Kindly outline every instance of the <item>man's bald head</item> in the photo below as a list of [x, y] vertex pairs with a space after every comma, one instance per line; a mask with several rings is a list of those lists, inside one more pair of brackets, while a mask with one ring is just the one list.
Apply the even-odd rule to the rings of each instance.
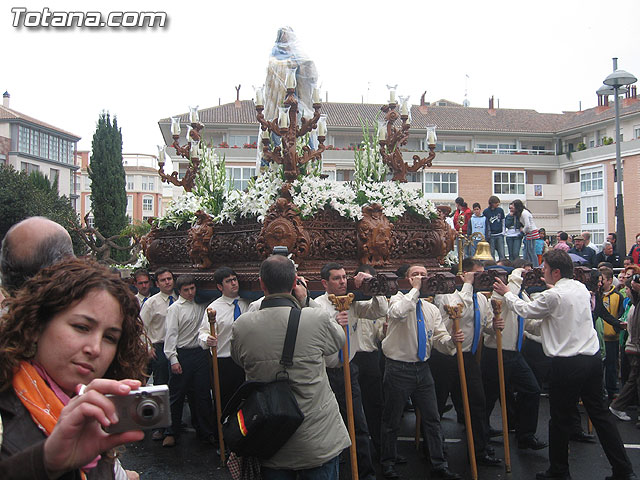
[[33, 276], [43, 268], [54, 264], [65, 258], [74, 256], [71, 238], [67, 231], [59, 224], [43, 217], [30, 217], [12, 226], [3, 239], [0, 260], [0, 271], [3, 287], [11, 294], [21, 287], [25, 281]]

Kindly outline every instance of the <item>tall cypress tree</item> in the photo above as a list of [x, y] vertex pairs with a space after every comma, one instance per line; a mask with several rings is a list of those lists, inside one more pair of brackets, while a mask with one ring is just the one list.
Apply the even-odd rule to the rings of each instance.
[[106, 237], [119, 234], [128, 224], [126, 212], [127, 199], [126, 194], [126, 178], [122, 158], [122, 136], [115, 116], [112, 123], [109, 113], [102, 112], [99, 117], [96, 130], [93, 136], [89, 172], [89, 176], [91, 180], [91, 199], [96, 228]]

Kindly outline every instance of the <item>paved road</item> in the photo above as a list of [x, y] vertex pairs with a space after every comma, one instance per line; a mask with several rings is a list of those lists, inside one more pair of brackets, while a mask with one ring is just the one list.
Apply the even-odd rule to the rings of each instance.
[[[193, 431], [186, 431], [175, 448], [162, 448], [161, 443], [152, 441], [149, 435], [140, 443], [128, 445], [122, 459], [125, 467], [140, 472], [142, 480], [178, 479], [182, 480], [201, 479], [232, 480], [227, 470], [218, 466], [219, 460], [213, 447], [199, 443]], [[511, 452], [512, 474], [506, 474], [503, 467], [479, 467], [479, 478], [488, 480], [509, 479], [534, 479], [536, 471], [546, 470], [548, 450], [518, 450], [515, 437], [511, 435]], [[602, 480], [611, 473], [607, 460], [599, 444], [572, 443], [570, 449], [570, 464], [573, 479]], [[415, 416], [408, 411], [404, 416], [398, 452], [408, 458], [408, 464], [396, 467], [404, 480], [423, 480], [428, 477], [426, 470], [426, 462], [414, 446]], [[466, 437], [462, 426], [456, 423], [455, 414], [452, 410], [446, 414], [442, 422], [447, 444], [447, 452], [451, 469], [470, 479], [470, 472], [466, 457]], [[636, 471], [640, 475], [640, 430], [635, 427], [635, 422], [622, 422], [615, 420]], [[547, 440], [548, 398], [541, 398], [538, 436]], [[496, 443], [492, 443], [496, 450], [496, 457], [504, 458], [503, 444], [501, 439]], [[500, 426], [499, 409], [493, 411], [492, 423], [495, 428]], [[348, 463], [341, 466], [341, 477], [345, 480], [350, 478]], [[636, 417], [636, 411], [629, 411], [632, 418]], [[384, 480], [379, 470], [377, 479]], [[583, 414], [584, 423], [586, 428], [586, 418]]]

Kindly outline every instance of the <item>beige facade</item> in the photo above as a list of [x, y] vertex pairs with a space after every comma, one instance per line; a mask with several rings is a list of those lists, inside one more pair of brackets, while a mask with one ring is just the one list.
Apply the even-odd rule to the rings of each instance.
[[[158, 157], [148, 154], [123, 154], [123, 162], [126, 178], [127, 208], [127, 216], [133, 221], [146, 221], [150, 218], [160, 216], [164, 214], [163, 189], [157, 171], [156, 162]], [[78, 173], [77, 182], [79, 186], [80, 197], [77, 210], [84, 225], [84, 217], [89, 213], [87, 219], [90, 225], [93, 225], [93, 217], [91, 211], [91, 181], [88, 174], [88, 168], [91, 152], [83, 151], [78, 153], [77, 158], [78, 165], [81, 167]]]
[[[455, 198], [461, 195], [469, 205], [476, 201], [486, 208], [489, 196], [498, 195], [506, 211], [509, 202], [519, 197], [530, 209], [538, 225], [554, 236], [560, 229], [572, 234], [589, 230], [595, 244], [602, 244], [608, 232], [615, 231], [615, 144], [604, 145], [615, 136], [613, 103], [578, 112], [547, 114], [529, 110], [489, 108], [470, 108], [440, 99], [435, 103], [413, 106], [410, 135], [403, 156], [411, 164], [413, 155], [426, 156], [425, 147], [426, 126], [437, 125], [437, 154], [432, 167], [410, 176], [409, 180], [436, 203], [453, 205]], [[259, 134], [253, 101], [246, 100], [199, 111], [203, 125], [202, 138], [217, 147], [236, 183], [244, 182], [255, 173], [257, 150], [251, 146]], [[326, 113], [329, 131], [325, 144], [331, 148], [323, 153], [323, 172], [336, 181], [350, 181], [354, 168], [354, 148], [362, 142], [361, 118], [373, 123], [381, 105], [326, 103], [321, 112]], [[625, 219], [628, 245], [634, 244], [636, 232], [640, 232], [640, 220], [634, 211], [640, 200], [640, 102], [636, 97], [621, 99], [621, 151], [624, 168]], [[170, 118], [158, 121], [167, 146], [171, 146]], [[187, 165], [169, 148], [169, 154], [183, 174]], [[188, 114], [181, 114], [182, 137], [188, 123]]]
[[74, 163], [74, 157], [79, 137], [61, 129], [19, 112], [10, 108], [10, 98], [7, 92], [3, 96], [3, 103], [0, 107], [0, 164], [11, 165], [14, 169], [28, 172], [39, 171], [53, 182], [57, 177], [59, 194], [68, 197], [72, 205], [76, 206], [78, 193], [75, 189], [74, 174], [77, 168]]

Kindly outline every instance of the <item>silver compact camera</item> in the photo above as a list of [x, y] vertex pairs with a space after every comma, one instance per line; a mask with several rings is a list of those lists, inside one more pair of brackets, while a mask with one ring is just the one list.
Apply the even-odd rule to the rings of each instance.
[[169, 389], [167, 385], [156, 386], [142, 387], [136, 390], [132, 390], [128, 395], [105, 395], [114, 403], [119, 420], [118, 424], [113, 424], [103, 430], [111, 434], [135, 430], [141, 430], [163, 428], [171, 425]]

